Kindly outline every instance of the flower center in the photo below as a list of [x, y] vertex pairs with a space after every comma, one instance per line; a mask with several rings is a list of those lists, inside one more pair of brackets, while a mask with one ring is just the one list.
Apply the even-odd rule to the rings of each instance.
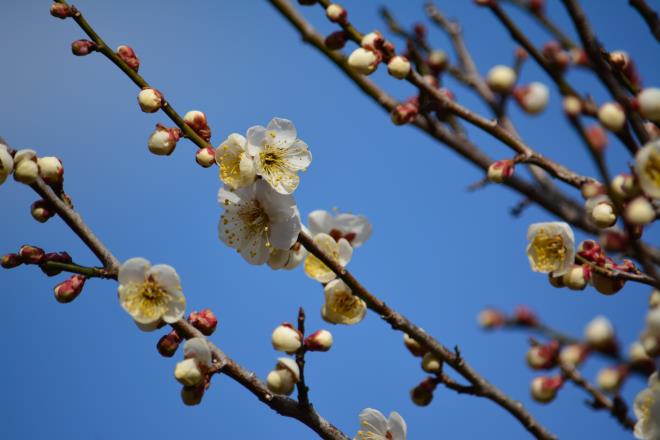
[[132, 295], [128, 300], [128, 308], [137, 312], [137, 314], [150, 318], [160, 316], [168, 301], [169, 293], [151, 278], [142, 283], [138, 283], [136, 287], [137, 289], [136, 294]]
[[360, 310], [359, 305], [360, 299], [356, 297], [349, 293], [343, 293], [336, 296], [330, 305], [331, 309], [336, 313], [349, 317], [354, 317], [358, 315]]
[[650, 154], [647, 160], [643, 170], [647, 177], [652, 181], [655, 186], [660, 187], [660, 153], [654, 150]]
[[337, 229], [332, 229], [329, 233], [330, 237], [331, 236], [337, 241], [342, 238], [346, 239], [350, 244], [356, 237], [356, 233], [352, 232], [345, 233]]
[[266, 234], [267, 246], [271, 246], [268, 240], [269, 221], [269, 217], [260, 205], [259, 200], [254, 200], [253, 202], [244, 206], [239, 210], [238, 214], [244, 224], [248, 230], [250, 235]]
[[551, 271], [557, 269], [565, 258], [566, 254], [566, 249], [561, 235], [556, 235], [552, 236], [547, 234], [544, 230], [540, 230], [532, 242], [532, 248], [534, 251], [536, 256], [535, 260], [538, 267], [542, 270]]

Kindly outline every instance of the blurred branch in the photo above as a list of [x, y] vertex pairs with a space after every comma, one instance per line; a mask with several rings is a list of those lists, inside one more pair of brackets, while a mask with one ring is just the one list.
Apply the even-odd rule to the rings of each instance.
[[651, 32], [655, 36], [656, 40], [660, 42], [660, 19], [657, 12], [652, 9], [644, 0], [629, 0], [629, 4], [639, 13], [646, 22]]
[[526, 12], [537, 21], [566, 49], [571, 49], [578, 48], [578, 45], [552, 21], [549, 18], [543, 11], [535, 12], [531, 6], [531, 0], [508, 0], [508, 2]]
[[[310, 407], [311, 405], [308, 394], [309, 388], [306, 383], [304, 374], [305, 364], [305, 355], [307, 348], [305, 344], [302, 344], [295, 355], [297, 364], [299, 368], [300, 379], [296, 385], [298, 393], [298, 402], [303, 407]], [[305, 331], [305, 322], [306, 316], [303, 308], [301, 306], [299, 309], [297, 321], [298, 325], [298, 330], [304, 339]]]

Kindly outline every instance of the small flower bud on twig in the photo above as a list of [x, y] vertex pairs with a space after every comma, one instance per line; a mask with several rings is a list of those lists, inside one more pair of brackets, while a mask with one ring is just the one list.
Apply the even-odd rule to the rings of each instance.
[[70, 255], [66, 252], [52, 252], [44, 255], [44, 257], [41, 262], [40, 267], [43, 273], [50, 277], [55, 276], [61, 273], [62, 269], [49, 267], [46, 263], [49, 262], [72, 263], [72, 259]]
[[432, 71], [437, 74], [445, 70], [448, 65], [449, 61], [448, 55], [445, 51], [441, 50], [432, 50], [428, 57], [427, 62]]
[[181, 338], [175, 330], [172, 330], [171, 332], [165, 335], [160, 338], [157, 344], [157, 350], [161, 356], [166, 357], [172, 357], [176, 352], [181, 342]]
[[183, 403], [188, 406], [192, 406], [200, 404], [202, 400], [203, 396], [205, 392], [205, 388], [204, 383], [200, 385], [191, 387], [183, 386], [181, 392], [181, 398]]
[[334, 3], [329, 5], [326, 9], [326, 15], [328, 19], [332, 22], [340, 24], [345, 24], [347, 21], [347, 12], [340, 4]]
[[11, 254], [6, 254], [2, 256], [0, 260], [0, 264], [3, 268], [7, 269], [11, 269], [19, 266], [24, 263], [23, 259], [19, 254], [13, 253], [9, 253]]
[[19, 250], [19, 254], [20, 256], [26, 264], [38, 264], [42, 262], [44, 258], [45, 254], [44, 250], [38, 247], [29, 245], [23, 245]]
[[160, 108], [163, 102], [163, 98], [162, 93], [155, 89], [147, 87], [141, 90], [138, 95], [137, 99], [140, 107], [143, 112], [148, 113], [152, 113], [157, 112]]
[[202, 112], [197, 110], [193, 110], [186, 113], [183, 119], [186, 124], [190, 127], [201, 137], [205, 140], [209, 141], [211, 137], [211, 130], [207, 122], [206, 115]]
[[617, 103], [604, 103], [598, 110], [597, 116], [601, 124], [610, 131], [617, 132], [623, 128], [626, 122], [626, 116], [621, 106]]
[[634, 106], [638, 108], [642, 116], [647, 119], [656, 123], [660, 123], [660, 88], [646, 88], [640, 93], [639, 93], [634, 102]]
[[55, 299], [61, 303], [68, 303], [77, 298], [82, 291], [86, 280], [85, 276], [77, 274], [73, 274], [70, 278], [59, 284], [54, 289]]
[[575, 96], [569, 95], [564, 98], [563, 103], [563, 107], [564, 111], [568, 117], [572, 117], [572, 118], [576, 117], [581, 113], [582, 109], [582, 103], [580, 99]]
[[487, 84], [494, 92], [503, 93], [507, 93], [511, 91], [517, 79], [516, 72], [511, 67], [503, 65], [496, 65], [487, 73]]
[[302, 345], [303, 339], [303, 335], [289, 323], [285, 322], [274, 329], [271, 336], [272, 345], [275, 350], [291, 354], [295, 353]]
[[344, 31], [340, 30], [341, 31], [336, 31], [330, 34], [325, 38], [324, 43], [327, 48], [331, 50], [338, 50], [342, 49], [345, 45], [347, 41], [348, 37]]
[[154, 132], [149, 136], [148, 145], [149, 151], [157, 155], [170, 155], [174, 150], [178, 141], [181, 136], [181, 130], [178, 128], [168, 128], [158, 123]]
[[503, 313], [493, 309], [484, 309], [479, 313], [477, 321], [480, 326], [485, 329], [492, 329], [497, 328], [503, 326], [506, 321], [506, 318]]
[[9, 153], [4, 145], [0, 144], [0, 184], [4, 183], [9, 175], [14, 171], [14, 159]]
[[587, 344], [592, 348], [598, 350], [607, 350], [616, 344], [614, 329], [608, 319], [602, 316], [598, 316], [589, 322], [585, 328], [584, 337]]
[[526, 326], [534, 326], [538, 324], [538, 319], [535, 312], [528, 307], [522, 305], [515, 308], [513, 317], [517, 325]]
[[551, 376], [553, 377], [542, 376], [534, 378], [531, 384], [531, 395], [534, 400], [540, 403], [548, 403], [555, 399], [558, 390], [563, 384], [562, 376]]
[[431, 352], [428, 352], [423, 356], [421, 366], [424, 371], [430, 373], [439, 373], [442, 369], [442, 361], [436, 358]]
[[361, 47], [372, 51], [376, 51], [382, 48], [385, 40], [381, 32], [377, 31], [374, 31], [364, 35], [360, 43]]
[[278, 394], [289, 395], [292, 393], [296, 383], [300, 380], [300, 373], [299, 368], [296, 362], [289, 358], [279, 358], [275, 369], [270, 372], [267, 377], [266, 382], [268, 389], [274, 393]]
[[589, 351], [585, 345], [579, 344], [569, 344], [561, 349], [559, 356], [559, 362], [564, 365], [569, 366], [574, 368], [578, 366], [585, 360], [588, 355]]
[[489, 167], [487, 173], [488, 180], [495, 183], [502, 183], [514, 173], [514, 165], [515, 165], [513, 160], [500, 160], [492, 163]]
[[632, 224], [641, 226], [649, 224], [655, 219], [656, 215], [654, 207], [646, 197], [640, 196], [629, 202], [625, 208], [624, 214], [625, 220]]
[[305, 345], [309, 351], [320, 351], [324, 352], [329, 350], [333, 344], [333, 337], [331, 333], [326, 330], [322, 329], [313, 333], [306, 338], [304, 342]]
[[[594, 206], [588, 207], [587, 211], [591, 213], [591, 217], [599, 228], [607, 228], [613, 226], [617, 220], [617, 216], [614, 210], [614, 207], [611, 201], [604, 196], [599, 196], [604, 198], [603, 199], [594, 203]], [[589, 199], [586, 203], [589, 204]]]
[[217, 327], [218, 321], [216, 317], [213, 312], [209, 309], [205, 309], [198, 312], [195, 311], [191, 312], [188, 318], [188, 322], [200, 331], [203, 335], [209, 336], [214, 333]]
[[36, 182], [39, 176], [39, 168], [35, 159], [26, 159], [22, 160], [15, 165], [14, 174], [14, 179], [19, 182], [30, 185]]
[[351, 68], [357, 72], [364, 75], [368, 75], [375, 71], [381, 60], [381, 56], [379, 52], [366, 49], [361, 47], [354, 50], [348, 58], [348, 63]]
[[590, 148], [596, 152], [603, 152], [608, 142], [607, 134], [600, 125], [592, 125], [586, 129], [586, 137], [589, 143]]
[[628, 372], [626, 366], [615, 366], [613, 367], [605, 367], [598, 372], [596, 380], [597, 386], [606, 393], [617, 393], [623, 383], [624, 382]]
[[44, 223], [55, 215], [55, 213], [50, 204], [44, 200], [36, 200], [31, 206], [31, 214], [34, 219], [40, 223]]
[[388, 72], [394, 77], [398, 79], [402, 79], [406, 78], [409, 74], [411, 70], [411, 65], [407, 58], [402, 56], [393, 56], [388, 65]]
[[77, 40], [73, 42], [71, 48], [73, 55], [78, 56], [86, 56], [92, 52], [97, 50], [97, 45], [92, 41], [84, 39], [80, 39], [82, 40]]
[[42, 179], [49, 184], [54, 185], [61, 184], [63, 181], [63, 177], [64, 169], [61, 161], [56, 157], [42, 157], [37, 159], [37, 163], [39, 168], [39, 174]]
[[131, 47], [124, 45], [122, 45], [116, 48], [116, 55], [126, 63], [130, 68], [136, 72], [139, 70], [140, 62], [139, 58], [136, 55], [135, 51]]
[[196, 163], [205, 168], [207, 168], [215, 164], [215, 150], [211, 147], [204, 147], [206, 148], [201, 148], [197, 150], [195, 157]]
[[60, 3], [53, 3], [50, 8], [50, 14], [54, 17], [62, 19], [65, 19], [73, 15], [73, 9], [68, 5]]
[[424, 380], [410, 391], [411, 399], [415, 405], [422, 406], [428, 406], [433, 399], [433, 393], [437, 385], [434, 379], [430, 377]]
[[404, 333], [403, 336], [403, 340], [404, 344], [413, 356], [419, 357], [423, 357], [428, 350], [425, 348], [418, 342], [409, 336], [408, 334]]
[[189, 358], [177, 363], [174, 373], [176, 379], [183, 385], [187, 387], [194, 387], [203, 383], [204, 379], [204, 375], [199, 367], [196, 359]]
[[533, 82], [527, 85], [515, 88], [513, 92], [514, 97], [522, 109], [526, 112], [533, 115], [540, 113], [546, 108], [549, 98], [549, 90], [544, 84], [537, 82]]

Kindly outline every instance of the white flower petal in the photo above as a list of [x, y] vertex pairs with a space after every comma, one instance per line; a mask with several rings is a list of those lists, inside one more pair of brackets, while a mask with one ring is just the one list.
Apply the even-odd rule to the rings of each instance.
[[298, 139], [286, 150], [285, 157], [289, 168], [293, 170], [305, 170], [311, 163], [312, 159], [312, 155], [308, 148], [307, 144]]
[[145, 282], [146, 274], [150, 267], [150, 262], [143, 258], [137, 256], [126, 261], [119, 267], [118, 274], [118, 281], [121, 286], [132, 282]]
[[406, 440], [407, 428], [405, 420], [401, 417], [399, 413], [395, 412], [391, 412], [388, 421], [389, 432], [392, 434], [392, 440]]
[[142, 323], [135, 320], [134, 321], [134, 322], [139, 329], [144, 332], [150, 332], [154, 331], [158, 329], [163, 325], [162, 321], [160, 319], [146, 323]]
[[186, 303], [185, 297], [181, 294], [171, 294], [169, 300], [167, 304], [167, 309], [164, 314], [162, 319], [167, 323], [171, 324], [180, 320], [185, 315]]
[[290, 257], [290, 252], [292, 251], [280, 249], [275, 248], [271, 250], [267, 263], [271, 269], [276, 270], [284, 268], [288, 261]]
[[349, 242], [354, 249], [360, 246], [371, 236], [372, 230], [372, 225], [365, 216], [342, 213], [337, 215], [334, 221], [334, 227], [339, 230], [345, 235], [352, 232], [356, 236]]
[[185, 358], [192, 358], [196, 359], [200, 362], [207, 367], [210, 367], [212, 363], [212, 354], [210, 348], [204, 338], [199, 337], [195, 337], [186, 341], [183, 347], [184, 353]]
[[332, 215], [328, 211], [322, 210], [316, 210], [311, 212], [308, 216], [308, 225], [311, 235], [314, 236], [320, 233], [328, 233], [333, 228], [331, 227], [333, 220]]
[[385, 437], [388, 428], [387, 421], [381, 412], [377, 410], [370, 408], [365, 408], [359, 415], [361, 427], [364, 431], [371, 432], [378, 435]]
[[180, 278], [174, 267], [164, 264], [159, 264], [151, 267], [146, 274], [147, 278], [153, 278], [156, 283], [157, 283], [170, 293], [181, 293], [181, 287]]
[[247, 238], [249, 238], [240, 246], [239, 252], [248, 263], [255, 265], [260, 265], [265, 263], [268, 259], [269, 253], [269, 249], [267, 246], [267, 242], [264, 234], [258, 234]]
[[294, 217], [284, 222], [276, 223], [271, 224], [269, 235], [271, 243], [275, 248], [287, 250], [296, 242], [301, 229], [299, 217]]
[[259, 154], [263, 149], [266, 142], [267, 133], [265, 128], [262, 126], [253, 126], [247, 130], [246, 136], [247, 140], [247, 150], [250, 155], [255, 156]]
[[342, 238], [337, 242], [338, 246], [338, 251], [339, 259], [338, 257], [339, 263], [343, 266], [345, 266], [351, 261], [353, 249], [347, 240]]
[[296, 129], [291, 121], [286, 119], [280, 118], [274, 118], [268, 123], [267, 130], [270, 131], [275, 132], [274, 140], [277, 145], [281, 147], [290, 145], [296, 139], [297, 135]]

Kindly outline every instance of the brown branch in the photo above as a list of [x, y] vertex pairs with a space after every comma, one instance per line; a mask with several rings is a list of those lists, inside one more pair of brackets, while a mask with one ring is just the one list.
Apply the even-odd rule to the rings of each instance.
[[654, 278], [642, 272], [636, 273], [626, 272], [618, 270], [606, 268], [607, 267], [600, 266], [576, 254], [576, 260], [583, 264], [588, 264], [594, 272], [614, 280], [623, 280], [635, 282], [655, 287], [657, 283]]
[[116, 272], [104, 268], [96, 267], [88, 267], [73, 263], [66, 263], [54, 261], [46, 261], [39, 264], [40, 267], [55, 270], [56, 270], [83, 275], [88, 278], [116, 279]]
[[[298, 399], [299, 404], [304, 408], [310, 407], [311, 405], [308, 394], [309, 388], [306, 383], [304, 374], [305, 364], [306, 345], [303, 343], [296, 353], [296, 362], [299, 368], [300, 379], [297, 383]], [[298, 325], [298, 330], [304, 339], [305, 331], [305, 314], [304, 310], [301, 306], [299, 309], [297, 321]]]
[[578, 45], [552, 21], [549, 18], [545, 13], [534, 13], [530, 7], [531, 3], [529, 0], [507, 0], [512, 4], [523, 10], [536, 20], [561, 44], [564, 49], [571, 49], [578, 48]]
[[629, 0], [629, 4], [639, 13], [646, 22], [651, 32], [655, 36], [656, 40], [660, 42], [660, 19], [657, 12], [650, 7], [644, 0]]
[[594, 401], [587, 403], [593, 408], [597, 410], [601, 409], [605, 409], [625, 428], [632, 431], [635, 426], [635, 422], [628, 415], [628, 408], [624, 401], [618, 396], [613, 400], [609, 398], [596, 387], [586, 380], [577, 369], [566, 365], [561, 365], [562, 376], [587, 392]]
[[336, 261], [320, 249], [314, 242], [312, 238], [302, 231], [297, 238], [300, 244], [323, 263], [348, 285], [353, 294], [364, 300], [369, 309], [377, 314], [394, 329], [404, 332], [414, 339], [461, 375], [474, 387], [475, 395], [489, 399], [503, 408], [518, 420], [531, 434], [540, 439], [551, 439], [555, 437], [544, 427], [523, 407], [521, 403], [512, 399], [495, 386], [490, 383], [468, 364], [459, 353], [450, 350], [404, 316], [388, 306], [380, 299], [367, 290], [356, 278]]

